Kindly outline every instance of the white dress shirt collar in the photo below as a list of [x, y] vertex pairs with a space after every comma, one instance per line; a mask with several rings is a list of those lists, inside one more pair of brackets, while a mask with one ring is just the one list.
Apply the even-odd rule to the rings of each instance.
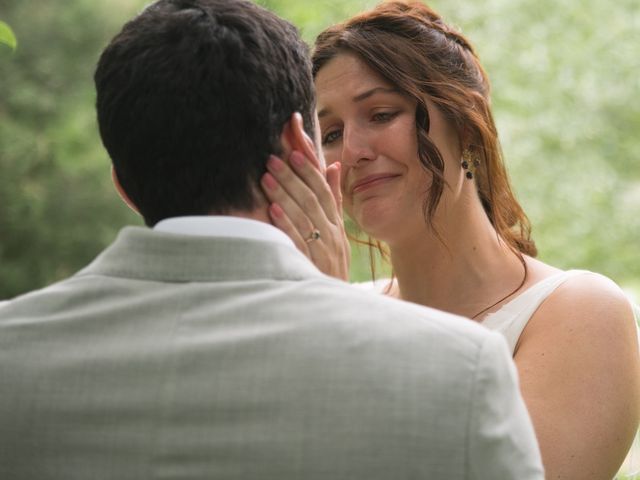
[[245, 218], [230, 216], [185, 216], [171, 218], [160, 221], [154, 226], [154, 230], [169, 233], [185, 235], [240, 238], [279, 243], [296, 248], [293, 241], [285, 234], [275, 227], [264, 222]]

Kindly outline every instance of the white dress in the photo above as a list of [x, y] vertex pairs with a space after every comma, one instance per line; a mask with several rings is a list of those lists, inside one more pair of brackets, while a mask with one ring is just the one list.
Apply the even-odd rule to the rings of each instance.
[[480, 324], [490, 329], [502, 333], [506, 340], [513, 356], [519, 338], [530, 319], [544, 301], [561, 285], [570, 278], [583, 274], [591, 274], [591, 272], [580, 270], [570, 270], [557, 273], [540, 281], [529, 288], [512, 300], [505, 304], [497, 311], [486, 316]]

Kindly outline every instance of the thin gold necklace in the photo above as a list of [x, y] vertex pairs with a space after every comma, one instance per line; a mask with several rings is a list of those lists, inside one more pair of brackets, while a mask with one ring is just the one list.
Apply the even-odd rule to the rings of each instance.
[[527, 268], [526, 263], [523, 256], [519, 253], [518, 257], [522, 264], [524, 270], [524, 274], [521, 283], [511, 292], [494, 303], [483, 309], [479, 312], [470, 318], [474, 319], [483, 313], [499, 304], [510, 297], [516, 293], [522, 288], [526, 281], [528, 272]]

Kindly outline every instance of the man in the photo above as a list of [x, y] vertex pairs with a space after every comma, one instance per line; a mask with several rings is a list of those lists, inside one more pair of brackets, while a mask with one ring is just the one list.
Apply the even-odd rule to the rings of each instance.
[[252, 3], [241, 0], [160, 0], [126, 25], [102, 54], [96, 73], [98, 119], [103, 142], [112, 159], [114, 179], [125, 200], [142, 214], [149, 228], [128, 227], [90, 266], [67, 280], [19, 298], [0, 308], [0, 478], [12, 479], [410, 479], [542, 479], [541, 464], [530, 421], [517, 390], [515, 372], [502, 338], [465, 319], [362, 292], [319, 272], [286, 236], [269, 224], [268, 204], [259, 192], [259, 181], [271, 152], [287, 158], [293, 150], [304, 150], [314, 129], [314, 97], [306, 48], [291, 25]]

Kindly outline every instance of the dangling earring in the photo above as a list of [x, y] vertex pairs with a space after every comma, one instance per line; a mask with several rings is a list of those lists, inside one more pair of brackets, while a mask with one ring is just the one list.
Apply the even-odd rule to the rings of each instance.
[[464, 149], [462, 153], [462, 159], [461, 166], [466, 172], [465, 174], [466, 178], [470, 180], [473, 179], [477, 168], [481, 163], [476, 159], [475, 159], [472, 153], [469, 149]]

